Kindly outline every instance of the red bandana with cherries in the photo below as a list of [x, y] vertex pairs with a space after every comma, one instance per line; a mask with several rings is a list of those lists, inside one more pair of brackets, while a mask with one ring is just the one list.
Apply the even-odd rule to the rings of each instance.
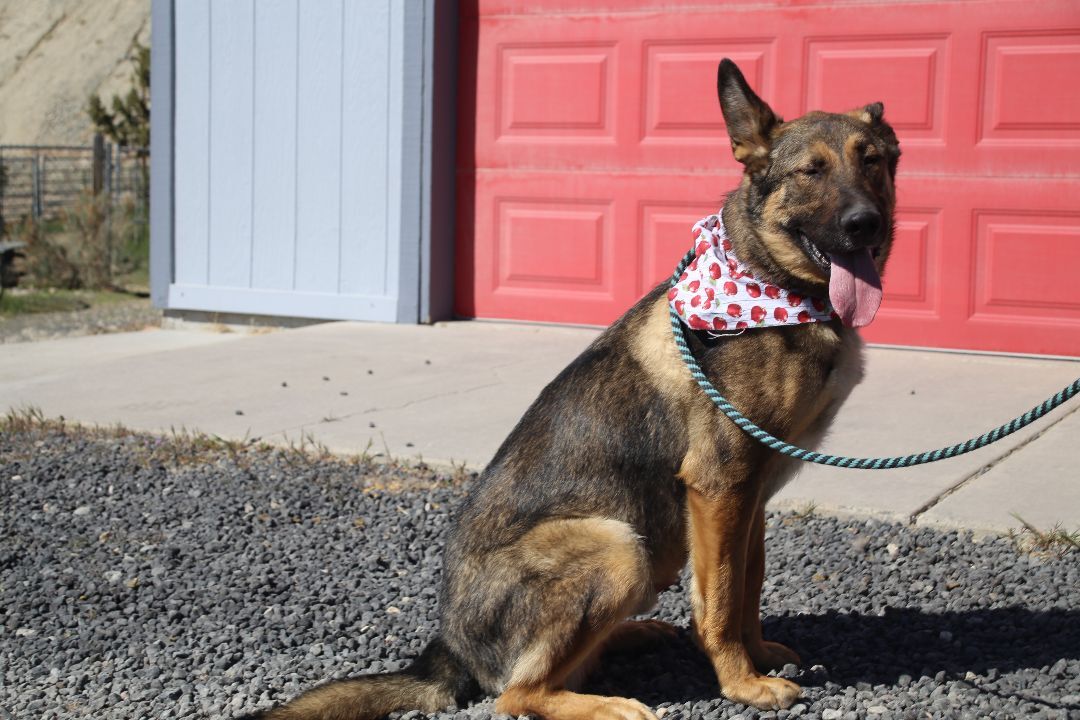
[[756, 279], [749, 269], [734, 256], [731, 243], [726, 236], [720, 215], [716, 213], [700, 220], [692, 227], [696, 256], [667, 294], [670, 304], [686, 325], [695, 330], [729, 331], [827, 321], [838, 317], [828, 301], [814, 297], [808, 297]]

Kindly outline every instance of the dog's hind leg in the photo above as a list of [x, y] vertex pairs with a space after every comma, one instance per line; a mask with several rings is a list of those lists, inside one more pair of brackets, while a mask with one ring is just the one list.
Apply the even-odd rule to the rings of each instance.
[[678, 637], [678, 629], [672, 624], [656, 619], [626, 621], [618, 625], [604, 644], [604, 650], [620, 652], [644, 649], [656, 644]]
[[531, 625], [517, 630], [532, 641], [518, 657], [496, 705], [498, 711], [512, 715], [534, 714], [549, 720], [656, 720], [646, 706], [631, 699], [581, 694], [569, 689], [623, 619], [652, 605], [655, 599], [648, 554], [628, 524], [607, 518], [550, 520], [536, 527], [510, 550], [525, 571], [523, 591], [536, 606]]
[[780, 668], [789, 663], [798, 665], [800, 661], [799, 655], [789, 648], [779, 643], [763, 640], [760, 612], [761, 589], [764, 577], [765, 565], [765, 522], [763, 506], [758, 506], [750, 530], [747, 549], [746, 579], [743, 592], [742, 635], [745, 646], [756, 668], [762, 672]]

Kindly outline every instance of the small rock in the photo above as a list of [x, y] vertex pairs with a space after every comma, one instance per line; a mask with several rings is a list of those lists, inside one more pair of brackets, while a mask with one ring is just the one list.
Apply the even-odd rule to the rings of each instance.
[[73, 515], [78, 516], [83, 516], [88, 515], [91, 511], [90, 506], [85, 505], [77, 507], [73, 512]]
[[883, 706], [879, 705], [875, 705], [867, 707], [867, 713], [870, 715], [881, 715], [887, 713], [887, 708]]
[[30, 628], [21, 627], [16, 629], [15, 634], [18, 637], [31, 637], [36, 635], [36, 631]]
[[837, 709], [827, 708], [821, 711], [821, 716], [823, 720], [840, 720], [843, 716], [843, 711]]
[[895, 557], [899, 552], [899, 546], [895, 543], [889, 543], [886, 547], [886, 551], [890, 557]]
[[244, 414], [244, 412], [243, 411], [238, 409], [238, 410], [235, 411], [235, 415], [239, 416], [243, 416]]
[[122, 577], [122, 572], [114, 570], [112, 571], [106, 571], [103, 575], [106, 581], [115, 583], [120, 581]]
[[944, 630], [939, 633], [939, 639], [944, 642], [951, 642], [953, 639], [953, 635], [950, 631]]

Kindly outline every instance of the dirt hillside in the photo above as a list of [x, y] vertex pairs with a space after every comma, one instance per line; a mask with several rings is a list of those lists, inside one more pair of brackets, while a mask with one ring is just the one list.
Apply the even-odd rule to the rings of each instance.
[[150, 25], [150, 0], [0, 0], [0, 144], [84, 144], [89, 142], [93, 130], [85, 110], [89, 95], [98, 91], [109, 106], [112, 94], [127, 92], [132, 65], [127, 59], [136, 40], [148, 45]]

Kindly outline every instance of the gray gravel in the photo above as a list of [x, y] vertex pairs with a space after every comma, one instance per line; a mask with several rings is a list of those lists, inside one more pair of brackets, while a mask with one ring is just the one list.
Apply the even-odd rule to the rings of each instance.
[[161, 325], [162, 311], [152, 306], [148, 298], [134, 298], [129, 301], [120, 301], [96, 305], [80, 310], [62, 312], [32, 313], [0, 317], [0, 344], [23, 342], [116, 332], [132, 331]]
[[[398, 668], [421, 648], [434, 629], [441, 543], [464, 488], [429, 470], [315, 458], [288, 451], [230, 448], [132, 435], [116, 437], [36, 426], [0, 432], [0, 718], [156, 718], [231, 717], [284, 700], [326, 678]], [[1046, 558], [1018, 553], [1010, 542], [867, 521], [773, 514], [769, 516], [768, 566], [764, 597], [766, 634], [799, 650], [806, 665], [783, 672], [805, 686], [800, 704], [780, 713], [760, 712], [719, 699], [712, 672], [683, 631], [680, 638], [645, 653], [610, 657], [590, 685], [593, 692], [637, 696], [667, 718], [1080, 718], [1080, 554]], [[690, 618], [686, 594], [678, 588], [664, 594], [656, 614], [685, 628]], [[490, 697], [460, 712], [439, 714], [439, 718], [486, 718], [493, 713]]]

